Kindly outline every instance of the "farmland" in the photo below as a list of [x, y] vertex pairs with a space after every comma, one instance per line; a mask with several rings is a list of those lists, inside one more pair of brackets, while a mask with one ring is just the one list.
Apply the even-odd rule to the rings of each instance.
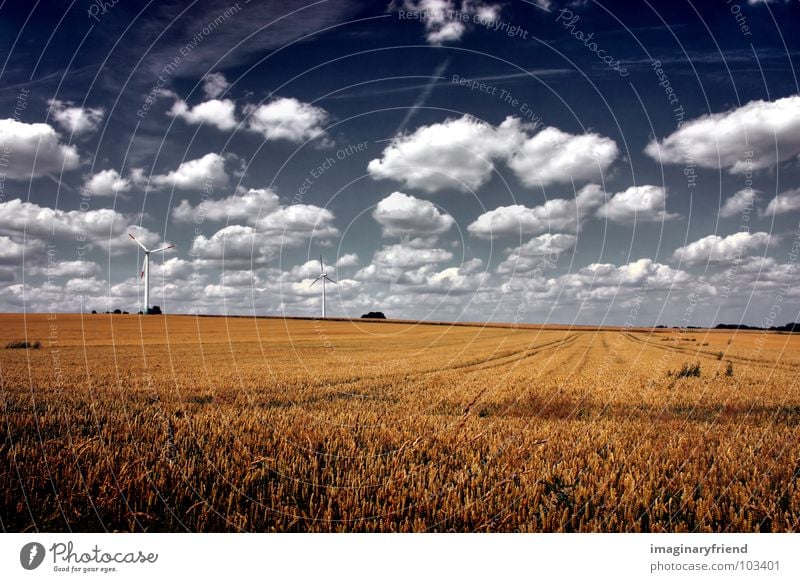
[[39, 349], [0, 349], [0, 525], [4, 531], [482, 531], [523, 532], [720, 531], [795, 531], [800, 529], [800, 336], [757, 332], [487, 327], [272, 319], [56, 315], [19, 315], [0, 315], [1, 346], [14, 342], [42, 342]]

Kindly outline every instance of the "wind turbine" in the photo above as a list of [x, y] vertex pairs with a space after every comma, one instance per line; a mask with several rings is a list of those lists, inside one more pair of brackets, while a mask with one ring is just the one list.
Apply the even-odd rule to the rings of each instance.
[[129, 233], [130, 238], [134, 240], [142, 249], [144, 252], [144, 258], [140, 277], [144, 279], [144, 306], [143, 313], [148, 314], [150, 308], [149, 299], [149, 259], [151, 253], [161, 252], [174, 247], [176, 245], [169, 245], [154, 249], [151, 250], [145, 247], [133, 234]]
[[331, 283], [336, 284], [336, 281], [332, 279], [325, 273], [323, 260], [320, 254], [320, 275], [308, 286], [310, 287], [320, 280], [322, 281], [322, 319], [326, 318], [326, 281], [330, 281]]

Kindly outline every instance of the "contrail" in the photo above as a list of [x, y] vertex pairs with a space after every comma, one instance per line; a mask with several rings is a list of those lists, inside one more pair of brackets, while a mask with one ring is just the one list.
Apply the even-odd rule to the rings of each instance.
[[427, 101], [438, 82], [443, 79], [442, 75], [449, 65], [450, 60], [448, 57], [436, 68], [430, 80], [407, 113], [405, 117], [395, 132], [396, 135], [402, 132], [416, 113]]

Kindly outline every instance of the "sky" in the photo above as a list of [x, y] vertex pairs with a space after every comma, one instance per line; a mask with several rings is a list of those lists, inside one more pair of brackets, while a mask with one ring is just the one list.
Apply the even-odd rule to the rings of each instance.
[[150, 248], [173, 244], [175, 248], [151, 255], [151, 303], [170, 313], [312, 316], [321, 314], [320, 263], [335, 283], [327, 286], [327, 315], [352, 318], [373, 310], [398, 319], [647, 326], [780, 325], [800, 319], [800, 86], [794, 64], [800, 61], [800, 3], [793, 1], [396, 0], [392, 2], [216, 0], [187, 2], [56, 1], [0, 2], [0, 312], [80, 312], [143, 309], [142, 254], [129, 232]]

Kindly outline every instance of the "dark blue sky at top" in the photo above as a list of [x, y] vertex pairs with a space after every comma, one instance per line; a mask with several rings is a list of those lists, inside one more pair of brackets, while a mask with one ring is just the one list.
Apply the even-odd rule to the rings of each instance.
[[[326, 109], [331, 116], [333, 148], [266, 141], [259, 135], [188, 124], [166, 115], [174, 100], [163, 96], [144, 118], [136, 114], [166, 64], [210, 22], [235, 2], [144, 2], [121, 0], [93, 19], [88, 14], [94, 1], [0, 2], [0, 118], [11, 117], [20, 89], [30, 91], [22, 122], [45, 122], [50, 98], [107, 110], [99, 132], [73, 139], [85, 163], [55, 179], [11, 182], [5, 192], [45, 207], [76, 210], [84, 176], [109, 168], [145, 167], [147, 173], [162, 174], [209, 152], [233, 153], [248, 164], [246, 173], [214, 196], [230, 195], [237, 183], [254, 188], [271, 186], [288, 205], [311, 170], [340, 148], [367, 141], [366, 151], [335, 164], [303, 197], [303, 202], [331, 208], [342, 236], [326, 254], [356, 252], [364, 265], [384, 241], [369, 211], [374, 204], [396, 190], [431, 200], [456, 218], [457, 227], [442, 237], [446, 241], [464, 240], [453, 261], [479, 256], [493, 268], [505, 249], [522, 240], [485, 241], [467, 235], [466, 226], [487, 210], [516, 202], [531, 207], [553, 198], [570, 198], [581, 184], [554, 184], [543, 189], [524, 186], [507, 168], [498, 168], [508, 186], [497, 175], [474, 196], [449, 189], [430, 195], [389, 180], [373, 180], [366, 170], [400, 128], [408, 131], [466, 113], [495, 125], [521, 112], [500, 99], [452, 84], [452, 76], [484, 80], [529, 105], [543, 123], [577, 135], [590, 130], [617, 141], [621, 157], [604, 177], [609, 194], [636, 184], [664, 184], [668, 189], [667, 211], [682, 215], [679, 220], [633, 227], [590, 221], [581, 232], [576, 253], [559, 273], [597, 263], [623, 264], [644, 256], [666, 263], [675, 248], [707, 235], [736, 233], [739, 222], [716, 217], [722, 201], [741, 188], [742, 178], [722, 170], [698, 169], [698, 186], [689, 193], [681, 165], [660, 165], [642, 152], [654, 135], [660, 139], [676, 130], [675, 114], [650, 64], [659, 59], [689, 119], [735, 108], [756, 99], [772, 100], [800, 93], [795, 65], [800, 57], [800, 3], [782, 2], [751, 6], [746, 3], [666, 1], [553, 2], [549, 12], [524, 1], [502, 2], [501, 20], [527, 31], [527, 40], [472, 24], [460, 41], [434, 46], [426, 41], [423, 25], [386, 10], [388, 2], [241, 2], [239, 12], [201, 41], [175, 69], [165, 86], [192, 105], [204, 100], [200, 82], [207, 73], [222, 72], [231, 84], [225, 95], [240, 104], [265, 102], [274, 97], [293, 97]], [[110, 207], [125, 213], [145, 212], [141, 224], [178, 244], [182, 258], [191, 244], [190, 228], [169, 221], [169, 210], [185, 198], [196, 204], [201, 193], [166, 191], [93, 201], [93, 208]], [[562, 6], [581, 17], [574, 27], [590, 34], [631, 73], [624, 78], [604, 64], [556, 20]], [[796, 161], [757, 173], [756, 187], [771, 196], [800, 185]], [[123, 281], [136, 267], [132, 256], [118, 260], [95, 255], [108, 281]], [[797, 216], [762, 217], [757, 229], [780, 234], [791, 233]], [[281, 265], [301, 264], [321, 249], [314, 242], [285, 252]], [[430, 91], [422, 106], [401, 125], [426, 88]], [[204, 224], [204, 235], [211, 236], [220, 225]], [[785, 254], [788, 236], [772, 252]], [[664, 318], [668, 324], [679, 319], [679, 311]], [[745, 22], [752, 34], [744, 36], [739, 23]], [[740, 22], [730, 8], [733, 4], [740, 10]], [[743, 317], [729, 310], [727, 319]]]

